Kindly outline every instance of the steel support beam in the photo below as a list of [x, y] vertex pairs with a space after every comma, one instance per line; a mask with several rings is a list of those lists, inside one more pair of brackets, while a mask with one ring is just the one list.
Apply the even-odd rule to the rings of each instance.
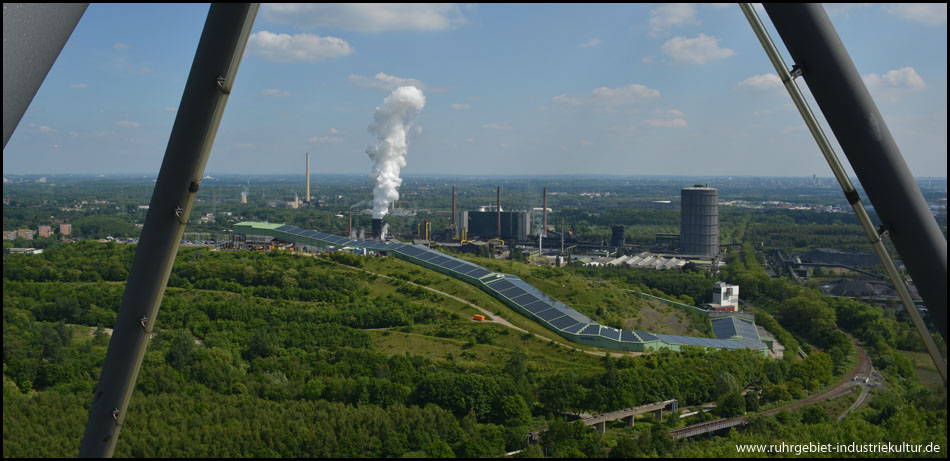
[[51, 3], [3, 3], [3, 144], [4, 148], [71, 34], [87, 8], [88, 3], [67, 4]]
[[79, 453], [80, 457], [111, 457], [121, 428], [185, 226], [235, 78], [259, 4], [213, 4], [210, 8], [172, 130], [121, 303], [105, 360], [94, 395], [89, 417]]
[[882, 223], [882, 231], [888, 233], [929, 310], [933, 323], [945, 340], [947, 332], [947, 245], [910, 171], [862, 79], [824, 10], [820, 4], [766, 3], [765, 8], [849, 161]]

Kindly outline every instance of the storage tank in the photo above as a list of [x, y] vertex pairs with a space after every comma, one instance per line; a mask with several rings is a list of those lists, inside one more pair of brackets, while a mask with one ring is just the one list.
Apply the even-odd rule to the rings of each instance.
[[718, 217], [718, 189], [701, 185], [681, 188], [681, 224], [680, 251], [685, 254], [713, 256], [719, 253], [720, 247], [720, 235]]

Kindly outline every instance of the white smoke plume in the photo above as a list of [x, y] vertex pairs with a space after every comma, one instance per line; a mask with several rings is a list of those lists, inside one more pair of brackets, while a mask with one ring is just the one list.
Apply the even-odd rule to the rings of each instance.
[[421, 90], [413, 86], [403, 86], [394, 90], [376, 110], [373, 124], [369, 126], [369, 131], [378, 137], [379, 141], [365, 150], [374, 163], [371, 177], [375, 179], [373, 219], [381, 219], [386, 215], [390, 204], [399, 198], [398, 188], [401, 184], [400, 171], [406, 164], [405, 156], [408, 151], [408, 134], [415, 116], [421, 112], [425, 103], [425, 98]]

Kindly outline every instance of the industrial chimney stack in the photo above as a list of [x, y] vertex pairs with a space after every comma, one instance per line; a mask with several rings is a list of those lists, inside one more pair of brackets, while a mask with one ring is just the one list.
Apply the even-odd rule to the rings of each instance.
[[372, 218], [372, 240], [378, 240], [382, 237], [383, 221], [381, 218]]
[[457, 225], [456, 220], [457, 220], [456, 213], [456, 189], [454, 185], [452, 188], [452, 209], [451, 213], [452, 219], [452, 232], [453, 238], [456, 234]]
[[497, 214], [497, 236], [500, 240], [502, 234], [501, 233], [501, 218], [500, 195], [500, 185], [497, 189], [497, 208], [496, 206]]
[[543, 188], [543, 218], [542, 229], [540, 235], [546, 236], [547, 226], [547, 216], [546, 193], [546, 188]]
[[310, 162], [309, 151], [306, 155], [306, 193], [305, 200], [309, 206], [311, 202], [310, 183]]

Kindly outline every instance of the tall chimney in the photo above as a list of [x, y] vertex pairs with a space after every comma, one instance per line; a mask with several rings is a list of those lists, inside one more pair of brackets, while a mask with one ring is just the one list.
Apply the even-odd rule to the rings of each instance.
[[306, 193], [305, 200], [309, 206], [311, 201], [310, 186], [310, 162], [309, 151], [306, 155]]
[[372, 240], [379, 240], [381, 237], [383, 225], [383, 220], [380, 218], [372, 218]]
[[351, 211], [347, 214], [349, 215], [348, 224], [348, 229], [347, 238], [353, 238], [352, 225], [352, 211]]
[[542, 229], [540, 235], [546, 236], [547, 226], [547, 216], [546, 193], [546, 188], [543, 188], [543, 218]]
[[456, 221], [457, 217], [456, 216], [456, 189], [454, 185], [452, 188], [452, 209], [451, 213], [452, 219], [452, 226], [453, 238], [455, 235], [457, 226]]
[[500, 196], [500, 185], [497, 189], [497, 205], [496, 209], [497, 213], [497, 235], [500, 240], [501, 236], [501, 219]]

